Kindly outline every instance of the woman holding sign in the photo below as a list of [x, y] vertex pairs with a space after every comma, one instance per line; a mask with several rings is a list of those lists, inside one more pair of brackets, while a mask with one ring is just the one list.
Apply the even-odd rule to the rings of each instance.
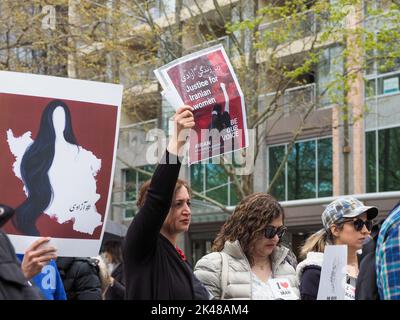
[[177, 246], [177, 239], [180, 234], [188, 230], [191, 218], [190, 199], [190, 190], [186, 183], [178, 179], [181, 164], [178, 158], [180, 152], [186, 141], [181, 139], [184, 132], [195, 125], [191, 106], [185, 106], [178, 109], [174, 117], [175, 129], [164, 157], [156, 169], [150, 182], [144, 184], [140, 190], [137, 204], [140, 209], [130, 226], [127, 233], [123, 252], [124, 258], [124, 267], [126, 278], [126, 298], [143, 300], [173, 300], [208, 299], [208, 292], [195, 277], [182, 252]]
[[309, 237], [305, 243], [301, 250], [301, 255], [307, 258], [299, 264], [297, 268], [297, 272], [300, 284], [300, 292], [302, 300], [316, 300], [317, 298], [324, 252], [326, 245], [347, 245], [348, 250], [347, 259], [347, 297], [354, 296], [356, 279], [359, 271], [357, 257], [357, 251], [361, 249], [372, 228], [372, 220], [378, 215], [378, 209], [375, 207], [366, 206], [358, 200], [352, 197], [341, 197], [330, 203], [322, 214], [322, 220], [324, 228]]
[[239, 203], [233, 213], [224, 224], [213, 245], [213, 252], [203, 257], [196, 265], [195, 274], [211, 293], [215, 299], [242, 299], [265, 300], [287, 300], [298, 299], [298, 291], [295, 270], [295, 259], [287, 248], [281, 245], [280, 241], [286, 230], [284, 224], [284, 211], [278, 201], [268, 194], [258, 193], [246, 197]]

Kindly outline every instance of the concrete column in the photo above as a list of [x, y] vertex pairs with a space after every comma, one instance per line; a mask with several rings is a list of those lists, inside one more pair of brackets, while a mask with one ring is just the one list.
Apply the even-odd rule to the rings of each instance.
[[363, 112], [364, 114], [364, 82], [361, 68], [363, 56], [362, 52], [358, 45], [359, 37], [356, 32], [350, 32], [358, 27], [362, 18], [362, 13], [361, 8], [354, 6], [349, 15], [347, 21], [347, 25], [349, 29], [349, 36], [347, 42], [347, 48], [350, 48], [350, 52], [347, 65], [347, 70], [349, 74], [354, 76], [354, 79], [350, 80], [350, 88], [347, 99], [352, 113], [353, 132], [352, 137], [352, 156], [353, 178], [353, 193], [358, 194], [365, 192], [365, 187], [364, 168], [365, 164], [364, 159], [364, 147], [365, 141]]
[[332, 153], [333, 151], [332, 158], [333, 192], [333, 196], [339, 196], [340, 194], [341, 173], [340, 169], [341, 153], [340, 126], [339, 128], [340, 122], [340, 110], [338, 105], [332, 107]]
[[69, 78], [77, 78], [76, 65], [77, 54], [76, 50], [77, 48], [75, 39], [73, 39], [77, 32], [76, 28], [74, 26], [79, 26], [79, 18], [77, 12], [77, 6], [79, 5], [79, 1], [75, 0], [69, 0], [68, 5], [68, 20], [70, 27], [72, 37], [68, 37], [68, 46], [69, 50], [68, 57], [68, 66], [67, 70]]

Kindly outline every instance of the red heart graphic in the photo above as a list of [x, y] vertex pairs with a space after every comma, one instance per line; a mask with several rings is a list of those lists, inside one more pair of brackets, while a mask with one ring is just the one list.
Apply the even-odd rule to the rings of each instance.
[[280, 285], [285, 288], [288, 288], [289, 284], [286, 282], [280, 282]]

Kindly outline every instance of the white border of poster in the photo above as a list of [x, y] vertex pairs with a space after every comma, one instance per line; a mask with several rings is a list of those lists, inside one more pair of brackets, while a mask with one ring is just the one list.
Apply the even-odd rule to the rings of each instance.
[[[122, 85], [66, 78], [22, 73], [4, 71], [0, 71], [0, 93], [14, 94], [72, 100], [109, 105], [113, 107], [117, 106], [117, 121], [115, 133], [113, 157], [111, 171], [106, 209], [104, 216], [101, 234], [99, 240], [87, 239], [51, 238], [49, 245], [54, 245], [57, 249], [58, 256], [84, 257], [97, 255], [99, 251], [104, 234], [111, 202], [111, 197], [119, 133], [119, 128], [123, 89]], [[12, 235], [8, 235], [14, 246], [17, 253], [24, 253], [27, 247], [40, 237]]]

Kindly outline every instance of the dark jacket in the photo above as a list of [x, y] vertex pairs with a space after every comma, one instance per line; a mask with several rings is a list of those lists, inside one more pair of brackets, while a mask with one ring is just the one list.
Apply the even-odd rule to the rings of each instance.
[[[161, 227], [169, 211], [181, 164], [159, 164], [155, 171], [143, 206], [135, 217], [128, 230], [123, 251], [126, 282], [126, 299], [159, 300], [180, 300], [195, 299], [193, 284], [193, 273], [182, 259], [170, 241], [160, 234]], [[168, 151], [163, 159], [170, 157]], [[161, 163], [167, 163], [164, 159]]]
[[30, 285], [25, 278], [21, 270], [20, 265], [12, 245], [6, 234], [0, 230], [0, 300], [37, 300], [41, 299], [40, 294], [36, 287]]
[[67, 300], [102, 300], [101, 282], [98, 271], [97, 263], [93, 259], [85, 258], [62, 257], [57, 259], [57, 264], [67, 295]]
[[312, 265], [314, 266], [309, 266], [305, 268], [304, 269], [302, 278], [300, 284], [300, 292], [301, 300], [316, 300], [317, 298], [319, 286], [320, 277], [321, 273], [321, 268], [320, 266]]
[[298, 279], [300, 286], [299, 285], [300, 296], [301, 300], [316, 300], [318, 293], [321, 270], [323, 259], [323, 253], [317, 252], [309, 252], [305, 260], [304, 260], [298, 264], [296, 270]]
[[111, 275], [114, 279], [114, 283], [113, 286], [109, 286], [105, 294], [105, 299], [108, 300], [124, 300], [125, 298], [125, 276], [124, 272], [123, 263], [120, 263], [113, 271]]
[[357, 278], [355, 296], [355, 300], [379, 300], [379, 295], [377, 286], [376, 275], [375, 251], [376, 245], [375, 239], [371, 239], [370, 241], [363, 246], [362, 253], [359, 257], [359, 274]]

